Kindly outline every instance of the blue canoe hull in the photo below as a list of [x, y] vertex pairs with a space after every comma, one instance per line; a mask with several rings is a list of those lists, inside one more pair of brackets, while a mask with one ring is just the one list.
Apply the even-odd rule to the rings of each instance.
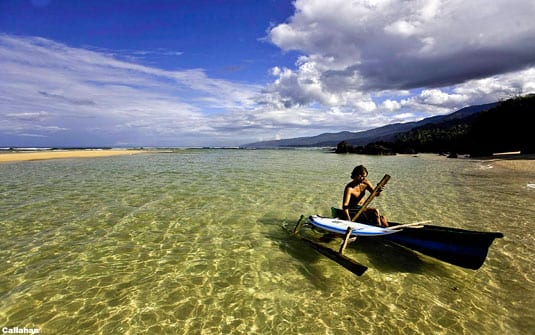
[[[479, 269], [484, 262], [487, 256], [489, 248], [496, 238], [502, 238], [503, 234], [499, 232], [485, 232], [430, 225], [424, 225], [423, 228], [406, 228], [395, 234], [376, 237], [386, 241], [392, 242], [402, 246], [451, 264], [465, 268], [474, 269]], [[391, 222], [391, 226], [398, 225], [397, 223]]]
[[485, 261], [490, 246], [496, 238], [502, 238], [504, 234], [497, 232], [483, 232], [427, 225], [422, 228], [416, 229], [405, 229], [399, 233], [382, 237], [383, 239], [400, 245], [451, 264], [470, 269], [479, 269]]

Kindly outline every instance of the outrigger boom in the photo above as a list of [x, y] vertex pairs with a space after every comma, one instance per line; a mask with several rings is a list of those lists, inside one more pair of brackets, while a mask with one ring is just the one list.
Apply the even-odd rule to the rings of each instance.
[[310, 239], [306, 237], [299, 235], [299, 232], [306, 220], [304, 215], [302, 214], [293, 231], [294, 236], [304, 241], [317, 251], [334, 261], [341, 265], [345, 268], [357, 275], [360, 276], [369, 268], [344, 255], [344, 252], [349, 240], [351, 233], [350, 227], [348, 228], [346, 233], [342, 244], [339, 251], [337, 252]]

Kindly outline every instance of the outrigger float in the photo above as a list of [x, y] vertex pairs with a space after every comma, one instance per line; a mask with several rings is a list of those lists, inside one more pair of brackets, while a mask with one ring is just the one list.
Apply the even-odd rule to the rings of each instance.
[[[429, 221], [404, 224], [389, 222], [389, 227], [381, 227], [355, 222], [358, 217], [377, 194], [378, 190], [387, 183], [391, 176], [386, 175], [366, 200], [360, 210], [353, 216], [352, 221], [337, 219], [344, 216], [343, 211], [332, 207], [333, 218], [326, 218], [315, 215], [305, 218], [303, 214], [293, 229], [294, 235], [307, 243], [319, 252], [343, 266], [352, 272], [360, 276], [366, 271], [367, 267], [346, 256], [345, 250], [350, 241], [354, 241], [358, 237], [376, 238], [383, 242], [393, 243], [448, 263], [465, 268], [477, 270], [481, 267], [485, 260], [490, 246], [495, 238], [502, 238], [503, 234], [499, 232], [485, 232], [438, 226], [428, 225]], [[321, 231], [342, 237], [342, 242], [338, 251], [332, 249], [300, 234], [301, 229], [306, 225]]]

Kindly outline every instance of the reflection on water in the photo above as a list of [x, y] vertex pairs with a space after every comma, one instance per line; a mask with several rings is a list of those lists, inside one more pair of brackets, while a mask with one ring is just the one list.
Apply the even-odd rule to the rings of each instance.
[[[527, 185], [535, 183], [534, 173], [512, 173], [486, 162], [447, 159], [433, 155], [385, 157], [329, 154], [311, 150], [274, 151], [186, 150], [177, 152], [85, 160], [62, 160], [0, 164], [0, 222], [3, 232], [0, 241], [0, 327], [39, 328], [43, 333], [136, 334], [143, 332], [179, 334], [345, 334], [350, 333], [417, 334], [487, 334], [491, 333], [522, 334], [534, 329], [533, 235], [527, 228], [533, 221], [535, 190]], [[293, 226], [301, 214], [329, 214], [329, 208], [341, 202], [341, 193], [354, 165], [366, 164], [375, 183], [387, 172], [392, 178], [383, 194], [373, 204], [392, 220], [400, 222], [431, 220], [437, 225], [503, 232], [506, 238], [495, 241], [484, 266], [478, 271], [461, 269], [391, 245], [362, 240], [348, 248], [349, 255], [370, 268], [363, 277], [358, 277], [310, 249], [306, 244], [291, 237], [281, 226]]]

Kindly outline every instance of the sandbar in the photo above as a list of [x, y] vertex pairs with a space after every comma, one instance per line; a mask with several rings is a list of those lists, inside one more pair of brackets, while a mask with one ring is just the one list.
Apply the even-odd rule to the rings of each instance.
[[535, 154], [522, 154], [524, 155], [516, 154], [506, 155], [496, 155], [488, 158], [488, 162], [497, 167], [504, 168], [512, 171], [521, 172], [530, 172], [535, 173]]
[[142, 153], [146, 153], [146, 150], [112, 149], [108, 149], [104, 150], [50, 150], [26, 152], [0, 152], [0, 163], [16, 162], [23, 161], [47, 160], [52, 159], [79, 158], [89, 158], [104, 157], [122, 155], [130, 155]]

